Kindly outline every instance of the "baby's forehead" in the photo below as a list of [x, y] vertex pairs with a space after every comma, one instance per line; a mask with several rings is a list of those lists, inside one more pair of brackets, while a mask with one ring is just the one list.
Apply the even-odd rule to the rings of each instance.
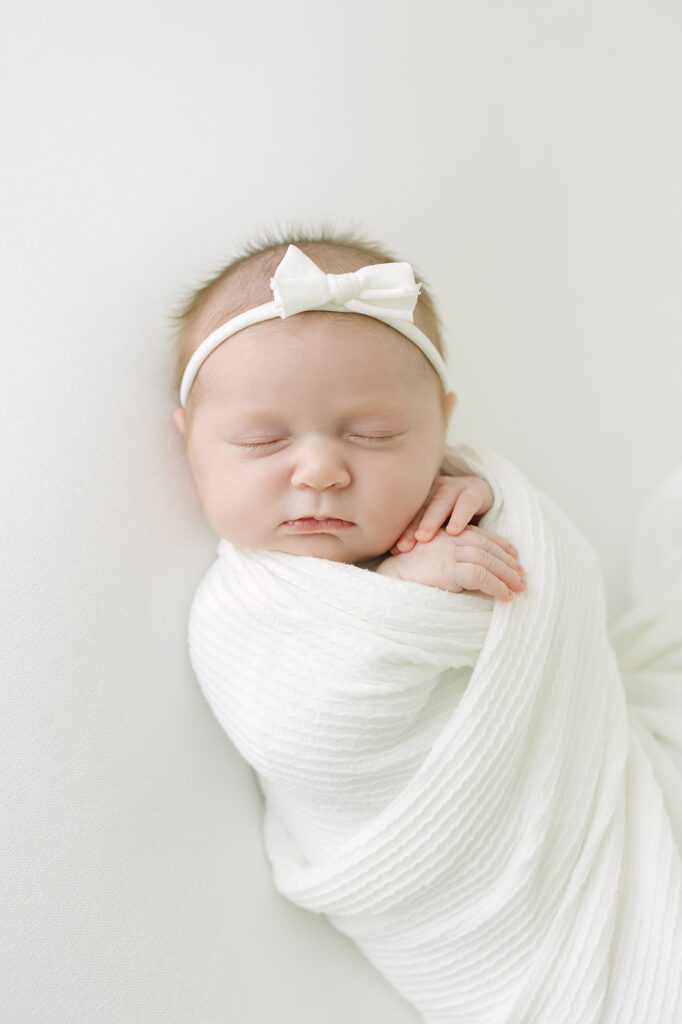
[[395, 329], [375, 318], [352, 312], [307, 310], [286, 318], [274, 317], [238, 331], [220, 344], [204, 365], [208, 367], [212, 360], [216, 369], [227, 363], [244, 367], [253, 361], [261, 365], [282, 356], [284, 360], [303, 351], [312, 352], [321, 359], [332, 358], [359, 365], [371, 363], [382, 368], [389, 376], [402, 371], [410, 372], [421, 366], [429, 375], [433, 372], [430, 365], [416, 345]]
[[275, 401], [314, 386], [313, 381], [333, 395], [337, 390], [355, 393], [368, 406], [382, 401], [393, 408], [413, 402], [417, 394], [424, 398], [424, 382], [432, 383], [435, 398], [437, 379], [430, 365], [416, 346], [397, 331], [376, 319], [352, 312], [306, 311], [285, 319], [275, 318], [249, 327], [226, 339], [202, 364], [195, 383], [195, 404], [204, 400], [241, 404], [241, 400], [261, 394]]

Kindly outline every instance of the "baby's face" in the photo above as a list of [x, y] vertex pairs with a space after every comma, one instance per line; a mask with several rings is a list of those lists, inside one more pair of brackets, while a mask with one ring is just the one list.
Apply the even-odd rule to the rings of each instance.
[[[266, 322], [243, 330], [218, 347], [202, 365], [193, 388], [201, 387], [190, 417], [181, 408], [175, 411], [176, 424], [185, 437], [187, 456], [206, 518], [218, 535], [240, 546], [311, 556], [356, 564], [387, 552], [425, 500], [443, 459], [447, 431], [440, 403], [440, 387], [435, 371], [423, 377], [413, 370], [424, 358], [414, 344], [386, 325], [363, 316], [315, 312]], [[446, 416], [450, 414], [456, 396], [450, 392]], [[312, 517], [323, 521], [300, 523]]]

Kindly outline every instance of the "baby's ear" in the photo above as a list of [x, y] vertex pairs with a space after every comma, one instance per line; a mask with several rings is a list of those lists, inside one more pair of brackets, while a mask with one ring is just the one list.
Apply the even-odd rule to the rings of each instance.
[[448, 423], [451, 415], [456, 403], [457, 398], [455, 392], [448, 392], [446, 398], [446, 423]]
[[184, 438], [186, 431], [186, 421], [185, 408], [179, 407], [173, 411], [173, 416], [176, 426]]

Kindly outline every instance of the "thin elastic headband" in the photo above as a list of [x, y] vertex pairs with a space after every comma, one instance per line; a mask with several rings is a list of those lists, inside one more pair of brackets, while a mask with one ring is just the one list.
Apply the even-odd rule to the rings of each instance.
[[341, 274], [327, 274], [294, 245], [290, 245], [270, 281], [275, 300], [243, 312], [217, 328], [198, 346], [187, 364], [180, 387], [180, 403], [184, 407], [191, 387], [201, 365], [222, 342], [244, 328], [278, 317], [283, 319], [302, 311], [313, 310], [359, 313], [381, 321], [399, 331], [419, 348], [436, 370], [447, 393], [449, 384], [446, 364], [434, 344], [413, 322], [413, 313], [422, 285], [416, 283], [410, 263], [400, 262], [370, 265], [353, 272]]

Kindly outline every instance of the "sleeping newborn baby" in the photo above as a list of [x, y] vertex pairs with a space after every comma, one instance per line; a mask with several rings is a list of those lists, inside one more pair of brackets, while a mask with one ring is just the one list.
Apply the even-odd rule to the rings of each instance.
[[[322, 914], [351, 939], [429, 1024], [511, 1022], [653, 1024], [682, 1019], [682, 868], [675, 813], [651, 769], [646, 743], [628, 719], [624, 682], [607, 636], [600, 560], [558, 507], [499, 455], [464, 445], [447, 448], [445, 436], [454, 405], [434, 303], [407, 263], [355, 238], [279, 240], [248, 251], [196, 292], [178, 316], [177, 372], [181, 403], [174, 414], [205, 516], [219, 537], [217, 557], [197, 588], [189, 617], [190, 658], [202, 689], [222, 728], [253, 769], [264, 796], [264, 839], [277, 889], [298, 905]], [[682, 672], [682, 623], [667, 606], [628, 624], [620, 636], [633, 674], [646, 667], [648, 699], [655, 701], [660, 678], [670, 679], [671, 650]], [[658, 668], [651, 642], [651, 625], [668, 660]], [[531, 581], [529, 588], [509, 537], [523, 549]]]
[[[365, 312], [298, 312], [242, 327], [196, 366], [196, 378], [185, 377], [186, 396], [175, 414], [206, 518], [219, 535], [239, 546], [362, 564], [384, 555], [376, 571], [452, 591], [468, 589], [509, 601], [525, 585], [511, 545], [491, 532], [466, 526], [474, 515], [486, 513], [493, 503], [490, 487], [482, 480], [444, 475], [445, 435], [456, 396], [447, 389], [434, 311], [424, 290], [420, 296], [409, 267], [403, 263], [386, 291], [398, 291], [396, 311], [388, 307], [394, 296], [381, 294], [373, 307], [391, 318], [409, 312], [403, 321], [416, 335], [420, 322], [434, 337], [423, 334], [420, 348], [394, 327], [373, 316], [372, 305], [363, 298]], [[302, 245], [327, 273], [320, 272], [297, 247], [275, 246], [238, 262], [203, 291], [185, 316], [179, 365], [183, 373], [197, 342], [223, 323], [268, 300], [271, 276], [278, 293], [287, 273], [301, 273], [327, 290], [318, 305], [330, 303], [328, 272], [352, 285], [363, 263], [379, 264], [376, 252], [336, 242]]]

